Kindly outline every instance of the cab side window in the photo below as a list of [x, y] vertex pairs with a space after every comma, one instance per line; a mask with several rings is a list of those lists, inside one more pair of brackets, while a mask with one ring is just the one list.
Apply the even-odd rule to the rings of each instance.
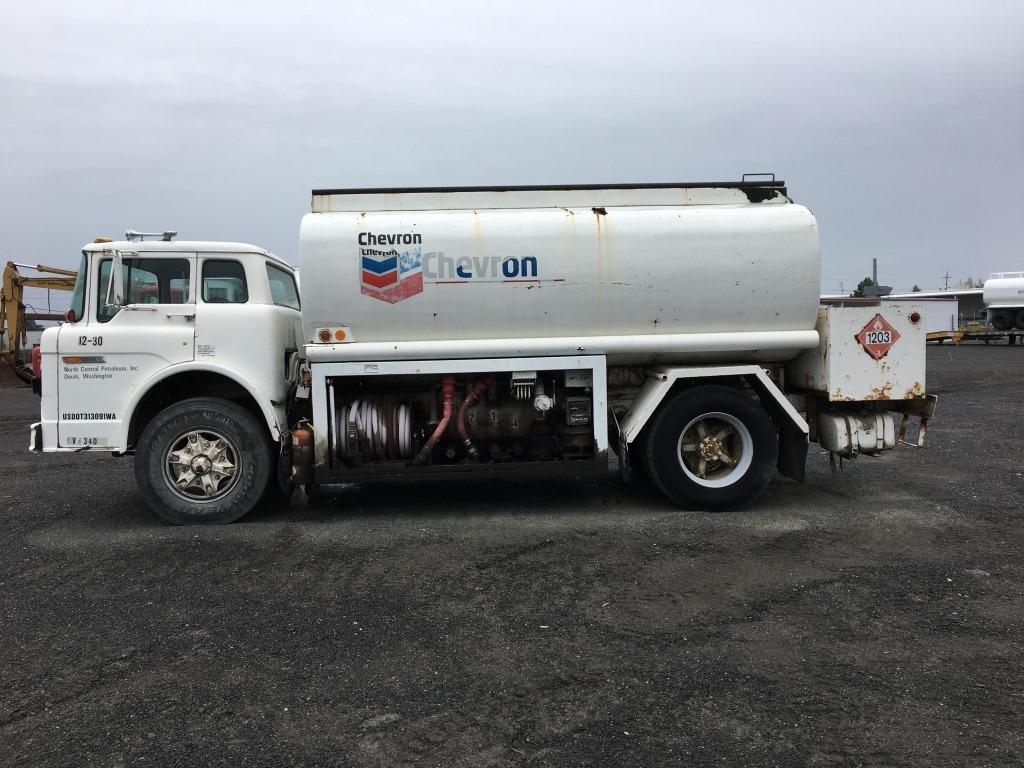
[[248, 299], [247, 283], [243, 266], [238, 261], [228, 260], [205, 260], [202, 269], [202, 286], [201, 293], [203, 301], [207, 303], [246, 303]]
[[275, 305], [288, 307], [296, 310], [300, 309], [300, 304], [298, 292], [294, 278], [291, 274], [267, 262], [266, 267], [272, 300]]
[[[189, 303], [189, 262], [185, 259], [158, 259], [135, 258], [123, 260], [123, 289], [127, 304], [180, 304]], [[107, 288], [112, 262], [108, 259], [101, 262], [98, 274], [97, 299], [97, 318], [99, 322], [107, 322], [118, 313], [120, 307], [109, 307], [105, 305]]]

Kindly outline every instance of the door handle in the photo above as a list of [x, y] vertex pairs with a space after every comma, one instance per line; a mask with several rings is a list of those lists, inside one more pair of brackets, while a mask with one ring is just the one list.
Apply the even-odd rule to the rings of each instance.
[[188, 320], [194, 320], [196, 312], [194, 308], [190, 308], [188, 309], [169, 309], [165, 310], [166, 316], [169, 318], [178, 317], [182, 317]]

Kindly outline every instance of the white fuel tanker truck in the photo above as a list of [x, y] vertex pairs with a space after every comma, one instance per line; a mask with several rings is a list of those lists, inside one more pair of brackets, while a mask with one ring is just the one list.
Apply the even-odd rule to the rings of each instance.
[[1015, 328], [1024, 331], [1024, 272], [995, 273], [984, 283], [983, 300], [987, 309], [987, 318], [990, 325], [998, 331], [1008, 331]]
[[300, 230], [301, 302], [294, 269], [268, 252], [249, 245], [139, 238], [85, 245], [68, 324], [44, 332], [37, 372], [42, 421], [31, 426], [31, 450], [132, 453], [143, 498], [160, 516], [174, 523], [230, 522], [246, 514], [269, 488], [279, 484], [300, 501], [318, 484], [440, 477], [607, 473], [610, 448], [626, 480], [639, 471], [678, 505], [711, 510], [746, 505], [764, 489], [775, 471], [802, 480], [809, 440], [843, 457], [880, 453], [897, 445], [911, 416], [921, 418], [920, 441], [936, 400], [925, 393], [925, 331], [920, 307], [870, 299], [819, 306], [819, 244], [815, 217], [790, 199], [782, 181], [729, 183], [329, 190], [315, 191]]

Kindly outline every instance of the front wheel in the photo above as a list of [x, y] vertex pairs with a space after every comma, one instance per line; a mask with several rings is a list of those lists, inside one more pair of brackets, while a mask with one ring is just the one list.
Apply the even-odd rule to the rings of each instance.
[[249, 512], [261, 498], [271, 474], [272, 460], [267, 432], [264, 426], [252, 413], [230, 401], [212, 398], [195, 398], [172, 405], [155, 416], [144, 429], [136, 448], [135, 475], [145, 501], [156, 514], [172, 524], [212, 524], [233, 522]]
[[651, 478], [663, 493], [678, 504], [688, 508], [717, 510], [741, 506], [751, 501], [766, 488], [771, 478], [778, 454], [778, 433], [758, 401], [731, 387], [708, 385], [684, 391], [665, 404], [647, 431], [645, 443], [646, 464]]

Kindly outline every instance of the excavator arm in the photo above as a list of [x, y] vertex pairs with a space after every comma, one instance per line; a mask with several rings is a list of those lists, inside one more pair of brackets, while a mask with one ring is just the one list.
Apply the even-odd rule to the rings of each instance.
[[[77, 271], [41, 265], [26, 265], [9, 261], [4, 268], [0, 293], [0, 369], [12, 368], [20, 379], [28, 378], [21, 360], [21, 353], [26, 340], [26, 321], [31, 320], [59, 320], [64, 316], [53, 313], [25, 313], [24, 292], [25, 287], [70, 291], [74, 289]], [[54, 277], [42, 276], [25, 277], [20, 273], [19, 268], [33, 270], [44, 275], [55, 275]]]

